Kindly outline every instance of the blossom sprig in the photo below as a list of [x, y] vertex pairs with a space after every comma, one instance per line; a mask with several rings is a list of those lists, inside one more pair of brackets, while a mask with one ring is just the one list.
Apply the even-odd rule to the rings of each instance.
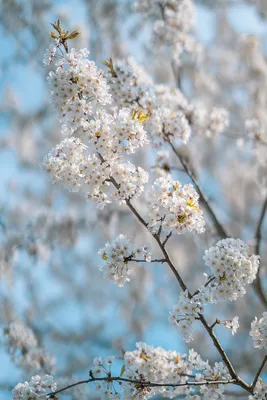
[[105, 76], [110, 87], [110, 91], [112, 96], [112, 101], [118, 108], [128, 107], [133, 110], [138, 107], [144, 110], [147, 117], [150, 116], [150, 110], [155, 100], [155, 93], [154, 88], [148, 77], [143, 75], [143, 71], [141, 71], [134, 64], [130, 58], [122, 62], [113, 63], [112, 58], [108, 61], [103, 61], [103, 64], [108, 67], [108, 71]]
[[199, 319], [199, 314], [202, 314], [204, 310], [204, 302], [201, 294], [199, 293], [193, 296], [189, 296], [187, 289], [186, 291], [180, 293], [179, 304], [174, 306], [169, 318], [170, 322], [174, 323], [178, 328], [184, 340], [188, 343], [193, 340], [193, 328], [192, 326], [194, 321]]
[[132, 262], [138, 261], [149, 262], [151, 261], [151, 253], [150, 246], [146, 245], [139, 247], [133, 246], [130, 242], [126, 236], [121, 234], [111, 243], [106, 243], [104, 248], [100, 249], [99, 252], [100, 257], [105, 261], [105, 265], [100, 268], [103, 272], [105, 277], [117, 284], [118, 286], [122, 287], [126, 282], [130, 281], [130, 278], [134, 270]]
[[231, 330], [233, 336], [234, 335], [236, 334], [239, 327], [239, 316], [238, 318], [237, 316], [232, 319], [226, 320], [221, 320], [217, 318], [215, 322], [211, 325], [211, 329], [212, 328], [216, 325], [223, 325], [227, 328]]
[[211, 268], [214, 278], [205, 290], [214, 301], [233, 301], [242, 296], [246, 293], [246, 287], [254, 281], [259, 267], [259, 256], [252, 254], [249, 246], [239, 239], [228, 238], [220, 241], [209, 249], [205, 251], [204, 260], [206, 265]]
[[157, 233], [161, 229], [167, 233], [174, 232], [178, 234], [195, 231], [202, 234], [205, 230], [205, 222], [202, 211], [199, 206], [198, 200], [199, 196], [191, 184], [189, 184], [182, 186], [179, 182], [172, 179], [170, 175], [158, 178], [155, 182], [149, 195], [150, 201], [149, 228], [153, 233]]
[[140, 342], [136, 344], [136, 349], [132, 351], [128, 351], [124, 353], [124, 364], [121, 370], [120, 376], [116, 376], [112, 375], [112, 370], [115, 360], [114, 356], [103, 358], [97, 356], [94, 360], [94, 365], [89, 373], [89, 379], [70, 384], [58, 390], [57, 385], [51, 376], [46, 376], [42, 379], [38, 376], [32, 377], [30, 383], [18, 384], [13, 391], [13, 400], [35, 400], [45, 394], [48, 399], [53, 398], [57, 399], [59, 394], [67, 391], [79, 385], [83, 385], [89, 383], [94, 383], [97, 390], [103, 400], [118, 400], [128, 397], [144, 399], [149, 399], [157, 395], [162, 395], [166, 398], [172, 398], [178, 395], [184, 395], [186, 400], [190, 400], [196, 395], [198, 387], [205, 399], [220, 398], [223, 396], [224, 386], [235, 382], [235, 379], [231, 379], [223, 363], [216, 363], [212, 367], [208, 361], [203, 361], [200, 355], [191, 348], [188, 355], [179, 353], [172, 350], [166, 350], [160, 347], [156, 347], [150, 346], [145, 343]]
[[[37, 400], [42, 397], [47, 399], [47, 394], [51, 392], [55, 392], [57, 388], [57, 384], [54, 382], [54, 378], [50, 375], [46, 375], [43, 377], [37, 376], [33, 376], [29, 382], [20, 383], [12, 390], [13, 400]], [[53, 396], [53, 399], [58, 400], [60, 399], [56, 396]]]

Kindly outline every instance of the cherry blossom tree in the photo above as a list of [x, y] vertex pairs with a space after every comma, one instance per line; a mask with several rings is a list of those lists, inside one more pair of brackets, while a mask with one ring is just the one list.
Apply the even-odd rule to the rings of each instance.
[[[25, 136], [27, 148], [22, 149], [17, 140], [23, 121], [14, 98], [3, 101], [2, 108], [8, 113], [16, 112], [14, 119], [18, 128], [13, 134], [4, 138], [2, 145], [12, 147], [45, 187], [39, 196], [35, 191], [20, 193], [12, 185], [10, 191], [24, 199], [3, 207], [1, 221], [2, 235], [1, 274], [3, 282], [1, 321], [3, 325], [3, 344], [11, 360], [22, 373], [22, 379], [11, 389], [14, 400], [63, 399], [67, 396], [73, 399], [181, 398], [188, 400], [237, 398], [266, 399], [267, 383], [264, 370], [267, 359], [267, 300], [265, 272], [264, 225], [267, 205], [266, 188], [266, 107], [267, 67], [263, 43], [257, 36], [240, 34], [231, 21], [229, 11], [235, 1], [202, 2], [214, 19], [214, 35], [210, 43], [200, 40], [196, 31], [199, 5], [190, 0], [137, 0], [125, 5], [106, 1], [99, 5], [88, 2], [92, 27], [97, 27], [96, 19], [110, 13], [104, 25], [103, 44], [107, 38], [110, 53], [100, 62], [96, 41], [92, 40], [92, 54], [83, 45], [83, 27], [71, 28], [62, 18], [53, 23], [49, 41], [34, 20], [32, 32], [40, 35], [38, 43], [47, 42], [43, 63], [48, 93], [44, 107], [33, 120], [40, 131], [38, 138], [29, 132], [29, 120], [27, 116]], [[146, 31], [144, 44], [135, 29], [129, 39], [144, 45], [146, 68], [127, 55], [122, 45], [122, 37], [116, 37], [119, 17], [116, 13], [124, 9], [129, 23]], [[186, 351], [155, 346], [144, 339], [146, 326], [158, 319], [175, 329], [175, 334], [185, 342]], [[68, 304], [79, 306], [67, 315], [67, 321], [80, 312], [82, 324], [70, 332], [58, 323], [58, 315], [68, 311]], [[102, 335], [103, 328], [115, 329], [117, 324], [109, 304], [119, 305], [127, 327], [118, 333]], [[267, 5], [255, 1], [243, 3], [264, 25]], [[21, 281], [29, 294], [25, 307], [18, 295]], [[137, 346], [128, 348], [127, 337], [134, 334]], [[36, 10], [41, 14], [52, 6], [47, 3]], [[93, 355], [91, 349], [98, 346], [104, 356]], [[141, 307], [135, 316], [133, 305]]]

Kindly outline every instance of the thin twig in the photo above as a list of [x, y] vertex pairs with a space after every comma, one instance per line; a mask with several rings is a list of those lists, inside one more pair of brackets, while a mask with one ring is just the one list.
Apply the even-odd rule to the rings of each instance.
[[214, 323], [210, 325], [211, 330], [212, 329], [218, 324], [218, 320], [216, 319]]
[[259, 369], [256, 374], [256, 375], [252, 384], [252, 389], [254, 390], [255, 387], [257, 383], [259, 377], [264, 367], [267, 360], [267, 356], [266, 354], [261, 364]]
[[204, 205], [209, 213], [220, 237], [224, 238], [228, 237], [228, 235], [225, 229], [221, 223], [219, 221], [216, 215], [210, 205], [208, 200], [196, 178], [192, 172], [188, 164], [178, 152], [174, 146], [170, 141], [169, 143], [175, 155], [177, 156], [181, 163], [184, 169], [196, 187], [200, 196], [200, 200]]
[[154, 259], [149, 261], [140, 259], [136, 259], [130, 258], [129, 261], [131, 261], [139, 263], [163, 263], [167, 261], [163, 258], [164, 259]]
[[[262, 236], [262, 227], [267, 208], [267, 195], [266, 197], [262, 207], [256, 229], [255, 236], [256, 239], [255, 252], [258, 255], [260, 255], [260, 251]], [[260, 273], [260, 266], [259, 264], [259, 269], [255, 280], [253, 283], [253, 287], [257, 293], [262, 302], [265, 307], [267, 306], [267, 300], [265, 296], [262, 284]]]

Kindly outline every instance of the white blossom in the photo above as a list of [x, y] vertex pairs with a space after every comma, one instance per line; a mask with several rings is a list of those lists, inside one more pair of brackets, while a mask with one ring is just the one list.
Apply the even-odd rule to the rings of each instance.
[[249, 246], [239, 239], [228, 238], [220, 241], [214, 246], [205, 251], [204, 260], [206, 265], [211, 268], [214, 278], [210, 284], [206, 289], [213, 296], [214, 300], [218, 301], [222, 300], [226, 301], [228, 300], [232, 301], [243, 296], [246, 292], [246, 286], [255, 280], [259, 265], [259, 256], [252, 254]]
[[[57, 390], [57, 385], [54, 381], [53, 377], [49, 375], [45, 375], [42, 379], [39, 375], [36, 375], [31, 378], [30, 382], [20, 383], [12, 390], [13, 400], [36, 400], [41, 397], [45, 397], [47, 393]], [[58, 397], [53, 397], [56, 399]]]
[[38, 343], [36, 338], [34, 332], [21, 321], [17, 320], [12, 321], [4, 331], [5, 341], [6, 346], [11, 354], [15, 354], [19, 349], [23, 353], [27, 352], [32, 348], [36, 347]]
[[194, 297], [190, 298], [187, 290], [180, 294], [179, 304], [174, 306], [169, 318], [170, 322], [174, 323], [178, 328], [181, 333], [184, 340], [188, 343], [193, 340], [193, 334], [192, 325], [195, 319], [199, 319], [199, 314], [202, 314], [204, 309], [203, 304], [204, 303], [201, 294], [193, 296]]
[[69, 190], [69, 191], [74, 192], [78, 191], [81, 185], [81, 177], [80, 170], [86, 159], [84, 155], [85, 147], [81, 141], [78, 138], [72, 137], [64, 140], [51, 151], [44, 159], [41, 165], [43, 169], [50, 177], [53, 183], [57, 183], [61, 184]]
[[99, 250], [99, 254], [104, 261], [105, 261], [105, 265], [101, 267], [105, 277], [117, 284], [118, 286], [122, 287], [126, 282], [130, 281], [130, 278], [134, 270], [133, 265], [133, 261], [136, 259], [140, 260], [144, 262], [149, 262], [151, 258], [150, 250], [150, 246], [147, 245], [139, 247], [133, 246], [130, 242], [126, 236], [121, 234], [111, 243], [106, 243], [104, 248]]
[[232, 335], [236, 334], [239, 327], [239, 317], [235, 316], [232, 320], [227, 320], [219, 323], [223, 323], [224, 326], [232, 331]]
[[85, 49], [78, 51], [71, 49], [70, 53], [65, 54], [59, 61], [55, 72], [51, 71], [48, 76], [47, 80], [51, 88], [51, 98], [56, 107], [59, 111], [61, 115], [62, 131], [65, 136], [72, 136], [75, 130], [79, 128], [81, 123], [86, 117], [92, 113], [92, 108], [91, 103], [94, 99], [98, 103], [104, 105], [111, 102], [111, 98], [106, 80], [103, 76], [102, 71], [97, 68], [94, 62], [87, 59], [89, 52]]
[[252, 320], [251, 327], [250, 336], [252, 336], [253, 344], [254, 348], [264, 349], [267, 348], [267, 312], [263, 312], [262, 317], [258, 320], [256, 316], [253, 322]]
[[196, 231], [198, 233], [203, 233], [205, 229], [205, 222], [203, 217], [203, 213], [199, 206], [198, 202], [199, 196], [191, 184], [189, 184], [182, 186], [179, 182], [172, 179], [170, 175], [165, 176], [167, 177], [161, 177], [156, 180], [149, 195], [150, 200], [149, 229], [155, 234], [161, 227], [166, 233], [175, 232], [178, 234], [182, 234], [186, 232]]
[[253, 393], [254, 394], [249, 396], [249, 400], [265, 400], [267, 395], [267, 384], [263, 382], [261, 378], [260, 378], [257, 383], [254, 389]]
[[191, 129], [188, 121], [184, 113], [181, 110], [175, 111], [166, 107], [162, 107], [155, 110], [152, 115], [150, 119], [150, 128], [153, 139], [156, 143], [160, 143], [165, 141], [169, 141], [178, 139], [182, 142], [186, 144], [190, 137], [191, 133]]

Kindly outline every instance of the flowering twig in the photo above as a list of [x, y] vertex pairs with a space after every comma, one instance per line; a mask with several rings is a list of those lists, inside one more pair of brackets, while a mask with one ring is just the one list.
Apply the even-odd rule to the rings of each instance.
[[113, 382], [126, 382], [131, 383], [136, 385], [140, 385], [140, 387], [175, 387], [194, 386], [213, 385], [217, 385], [221, 384], [224, 385], [237, 383], [234, 379], [228, 380], [218, 380], [210, 381], [212, 380], [198, 381], [189, 381], [185, 383], [156, 383], [147, 381], [143, 381], [130, 379], [119, 377], [106, 377], [96, 378], [90, 373], [91, 378], [77, 382], [55, 391], [47, 394], [44, 397], [52, 399], [55, 395], [79, 385], [100, 381]]
[[[226, 353], [223, 348], [212, 329], [209, 325], [205, 318], [202, 314], [199, 314], [199, 319], [211, 338], [221, 357], [227, 367], [230, 374], [232, 378], [236, 383], [238, 385], [251, 392], [251, 388], [243, 379], [239, 377]], [[151, 234], [157, 242], [161, 250], [168, 265], [174, 274], [180, 286], [183, 291], [188, 291], [189, 298], [192, 298], [192, 294], [189, 292], [187, 287], [171, 259], [165, 247], [165, 244], [161, 240], [158, 234], [151, 233], [148, 229], [148, 225], [132, 204], [129, 199], [125, 201], [127, 205], [133, 213], [142, 224]], [[118, 190], [120, 186], [112, 176], [110, 180]]]

